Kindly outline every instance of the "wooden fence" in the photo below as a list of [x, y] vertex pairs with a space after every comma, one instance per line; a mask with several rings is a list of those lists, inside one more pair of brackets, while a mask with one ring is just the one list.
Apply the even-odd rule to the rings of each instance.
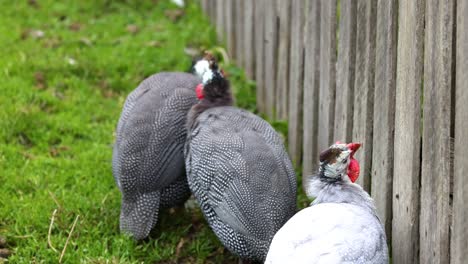
[[257, 104], [259, 110], [274, 119], [287, 119], [289, 123], [288, 146], [291, 157], [297, 166], [302, 164], [304, 175], [312, 174], [316, 168], [319, 152], [335, 141], [361, 141], [364, 148], [357, 154], [362, 170], [359, 182], [374, 198], [390, 242], [393, 263], [467, 263], [468, 259], [468, 0], [413, 0], [409, 1], [383, 0], [202, 0], [202, 7], [216, 26], [220, 41], [226, 41], [229, 53], [257, 84]]

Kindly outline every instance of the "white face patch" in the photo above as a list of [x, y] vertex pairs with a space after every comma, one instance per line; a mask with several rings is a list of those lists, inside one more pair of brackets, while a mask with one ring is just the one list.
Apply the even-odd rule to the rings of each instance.
[[342, 149], [342, 151], [336, 158], [335, 162], [327, 164], [326, 163], [324, 174], [328, 177], [332, 178], [339, 177], [347, 173], [347, 169], [349, 165], [350, 161], [350, 157], [351, 151], [347, 149], [346, 145], [342, 145], [336, 144], [333, 146]]
[[202, 59], [197, 62], [194, 67], [195, 71], [195, 72], [202, 80], [203, 84], [205, 84], [210, 80], [213, 78], [213, 73], [211, 69], [210, 70], [210, 65], [208, 61], [204, 59]]

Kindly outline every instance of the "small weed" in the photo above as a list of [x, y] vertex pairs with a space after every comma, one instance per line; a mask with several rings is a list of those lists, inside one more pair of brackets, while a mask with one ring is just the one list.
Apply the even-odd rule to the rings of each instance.
[[[160, 71], [188, 71], [195, 52], [215, 48], [216, 40], [215, 32], [201, 12], [197, 4], [191, 1], [183, 11], [168, 1], [107, 1], [45, 1], [5, 1], [0, 10], [0, 75], [2, 82], [0, 94], [0, 239], [5, 238], [0, 248], [8, 248], [10, 263], [57, 263], [68, 238], [67, 248], [63, 257], [63, 263], [234, 263], [238, 260], [225, 249], [210, 229], [199, 209], [162, 210], [159, 222], [147, 240], [138, 242], [119, 232], [120, 193], [115, 185], [111, 170], [113, 135], [126, 95], [148, 76]], [[221, 62], [228, 74], [238, 106], [257, 113], [255, 102], [255, 83], [248, 80], [242, 70], [226, 62]], [[274, 127], [287, 139], [287, 122], [272, 122]], [[302, 193], [298, 202], [301, 208], [307, 203]], [[72, 233], [71, 228], [76, 220], [76, 225]]]
[[[186, 71], [193, 59], [184, 52], [189, 47], [204, 50], [215, 45], [216, 37], [215, 32], [201, 12], [197, 4], [192, 2], [182, 11], [168, 1], [59, 1], [46, 0], [40, 1], [3, 2], [0, 11], [0, 76], [2, 83], [0, 91], [0, 238], [6, 239], [0, 248], [6, 247], [10, 253], [9, 263], [57, 263], [69, 236], [69, 241], [63, 257], [63, 263], [185, 263], [223, 262], [236, 258], [218, 249], [223, 247], [208, 227], [199, 209], [183, 209], [174, 213], [163, 211], [159, 223], [149, 239], [139, 243], [119, 232], [120, 193], [116, 187], [111, 172], [111, 162], [113, 135], [126, 95], [148, 76], [160, 71]], [[75, 228], [71, 234], [71, 227], [78, 217]], [[53, 210], [57, 210], [52, 223]]]

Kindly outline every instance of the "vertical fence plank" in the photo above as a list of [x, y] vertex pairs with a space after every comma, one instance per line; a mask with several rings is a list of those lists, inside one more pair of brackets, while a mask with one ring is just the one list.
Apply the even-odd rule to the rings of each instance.
[[456, 9], [457, 17], [456, 31], [457, 29], [456, 44], [456, 100], [455, 105], [456, 109], [455, 118], [455, 149], [453, 195], [453, 229], [451, 235], [451, 264], [461, 264], [466, 263], [468, 256], [468, 165], [468, 139], [467, 135], [468, 127], [468, 74], [468, 15], [468, 1], [458, 0]]
[[228, 0], [221, 0], [221, 5], [220, 3], [221, 8], [218, 13], [221, 16], [223, 16], [222, 20], [223, 24], [222, 23], [223, 38], [222, 40], [227, 48], [228, 43], [227, 36], [228, 30], [227, 13], [226, 15], [227, 6], [229, 2]]
[[357, 2], [357, 28], [356, 51], [356, 64], [353, 113], [353, 127], [352, 140], [363, 143], [362, 150], [356, 153], [356, 159], [360, 160], [361, 168], [361, 175], [358, 179], [357, 183], [361, 185], [365, 190], [370, 191], [370, 184], [372, 153], [372, 139], [373, 117], [374, 81], [375, 59], [376, 6], [377, 2], [374, 0], [365, 0]]
[[216, 9], [217, 1], [215, 0], [210, 0], [209, 2], [208, 11], [211, 23], [214, 25], [215, 25], [217, 20], [216, 19]]
[[320, 151], [326, 149], [333, 140], [333, 130], [335, 98], [335, 83], [336, 39], [336, 0], [321, 0], [320, 43], [320, 64], [319, 104], [318, 133], [318, 150], [314, 151]]
[[244, 4], [244, 0], [235, 0], [234, 9], [235, 7], [235, 36], [236, 34], [235, 41], [236, 41], [235, 48], [236, 46], [235, 58], [237, 65], [243, 67], [244, 64], [243, 59], [244, 47], [243, 43], [244, 39], [243, 40], [244, 34], [243, 35], [244, 23], [244, 12], [243, 8]]
[[265, 67], [264, 62], [265, 58], [264, 55], [265, 39], [264, 30], [265, 0], [256, 0], [255, 3], [255, 27], [254, 31], [255, 53], [255, 62], [256, 60], [255, 69], [256, 91], [256, 103], [258, 111], [264, 114], [266, 110], [266, 106], [265, 102], [266, 98], [265, 93], [265, 88], [264, 69]]
[[223, 42], [224, 38], [224, 19], [225, 17], [223, 13], [224, 13], [224, 9], [225, 1], [223, 0], [219, 0], [217, 1], [216, 10], [216, 30], [218, 38], [218, 42]]
[[278, 30], [277, 26], [276, 1], [266, 1], [264, 19], [265, 17], [265, 62], [264, 66], [265, 88], [266, 111], [267, 116], [271, 119], [275, 119], [275, 107], [276, 85], [276, 81], [277, 49]]
[[371, 194], [375, 202], [378, 214], [385, 227], [388, 241], [391, 241], [392, 209], [392, 193], [394, 141], [395, 111], [396, 67], [397, 51], [397, 28], [398, 24], [397, 17], [397, 0], [379, 0], [377, 4], [377, 21], [376, 44], [375, 85], [373, 117], [374, 123], [373, 122], [372, 179]]
[[448, 1], [426, 0], [425, 28], [424, 85], [423, 122], [421, 184], [420, 244], [420, 263], [448, 263], [450, 248], [449, 228], [450, 224], [450, 196], [451, 166], [451, 146], [450, 142], [451, 128], [452, 58], [452, 41], [454, 14], [454, 1]]
[[244, 57], [245, 71], [248, 78], [253, 79], [254, 77], [255, 55], [254, 57], [255, 52], [254, 45], [254, 37], [253, 33], [255, 24], [254, 23], [254, 9], [255, 1], [247, 0], [244, 3], [244, 31], [243, 29], [244, 35]]
[[396, 109], [395, 120], [395, 136], [393, 196], [392, 250], [392, 259], [394, 263], [419, 263], [418, 253], [419, 249], [419, 199], [420, 147], [421, 103], [420, 103], [423, 62], [424, 20], [424, 0], [416, 0], [412, 1], [399, 1], [399, 23], [397, 57]]
[[228, 52], [231, 57], [235, 57], [235, 21], [234, 19], [235, 15], [234, 10], [235, 12], [234, 5], [234, 1], [236, 0], [225, 0], [225, 14], [226, 32], [226, 36]]
[[211, 5], [213, 0], [206, 0], [205, 3], [205, 11], [208, 17], [211, 19]]
[[307, 0], [306, 15], [304, 50], [305, 54], [304, 59], [304, 87], [303, 110], [303, 180], [303, 186], [305, 186], [307, 176], [313, 174], [317, 168], [318, 162], [318, 144], [317, 140], [318, 128], [319, 85], [320, 75], [319, 77], [320, 69], [319, 65], [320, 57], [320, 31], [321, 9], [319, 0]]
[[287, 113], [288, 117], [288, 147], [290, 156], [295, 166], [299, 166], [301, 161], [302, 139], [302, 105], [304, 78], [304, 45], [305, 1], [303, 0], [291, 0], [291, 25], [290, 50], [289, 73], [289, 82], [287, 86], [289, 87], [289, 95], [285, 95], [289, 100]]
[[206, 13], [204, 14], [208, 14], [208, 8], [209, 0], [201, 0], [201, 4], [202, 10]]
[[334, 125], [334, 140], [338, 140], [343, 142], [347, 142], [351, 141], [352, 131], [354, 92], [355, 62], [356, 40], [356, 22], [357, 2], [353, 0], [342, 0], [340, 3], [340, 12], [338, 54], [336, 69], [337, 73], [336, 78], [336, 93]]
[[275, 97], [276, 113], [276, 119], [287, 119], [288, 95], [288, 90], [289, 82], [288, 84], [289, 66], [289, 53], [290, 49], [289, 45], [290, 39], [290, 7], [291, 5], [290, 1], [277, 0], [277, 10], [279, 27], [278, 28], [278, 51], [277, 64], [276, 73], [277, 71], [276, 80], [276, 89], [277, 93]]
[[[372, 183], [372, 192], [379, 214], [392, 241], [393, 263], [465, 263], [468, 258], [468, 190], [468, 144], [466, 133], [468, 129], [468, 79], [465, 74], [468, 70], [468, 2], [462, 0], [445, 2], [433, 0], [400, 1], [396, 0], [341, 0], [339, 42], [336, 48], [336, 0], [251, 1], [247, 0], [201, 0], [202, 8], [212, 22], [217, 24], [217, 34], [221, 41], [225, 35], [229, 52], [246, 70], [248, 77], [257, 79], [257, 107], [271, 118], [289, 118], [289, 151], [295, 163], [300, 162], [301, 143], [303, 147], [303, 172], [305, 177], [316, 170], [318, 151], [327, 147], [334, 139], [360, 141], [364, 142], [364, 149], [357, 154], [363, 173], [359, 181], [367, 190]], [[451, 162], [451, 136], [455, 133], [454, 166]], [[456, 47], [456, 83], [454, 87], [454, 53]], [[453, 179], [453, 209], [450, 201], [452, 175]], [[453, 31], [456, 27], [456, 46]], [[372, 181], [369, 179], [372, 163]], [[424, 90], [422, 85], [424, 68]], [[455, 28], [455, 14], [458, 14]]]

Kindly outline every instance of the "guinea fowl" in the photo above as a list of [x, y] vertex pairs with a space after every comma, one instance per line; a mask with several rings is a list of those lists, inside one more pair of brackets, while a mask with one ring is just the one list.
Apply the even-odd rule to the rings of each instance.
[[122, 201], [120, 219], [120, 230], [129, 233], [136, 239], [142, 239], [146, 237], [157, 222], [159, 209], [183, 204], [191, 194], [186, 178], [183, 153], [183, 149], [186, 136], [186, 121], [188, 110], [197, 102], [195, 88], [201, 81], [195, 75], [184, 73], [171, 73], [167, 72], [153, 75], [144, 80], [126, 99], [120, 119], [118, 123], [112, 161], [113, 175], [122, 194]]
[[233, 102], [228, 82], [219, 70], [213, 57], [208, 54], [194, 66], [196, 70], [203, 80], [203, 85], [197, 86], [197, 92], [200, 102], [191, 108], [188, 119], [188, 135], [185, 151], [187, 175], [190, 188], [199, 203], [209, 225], [226, 248], [246, 262], [264, 260], [273, 236], [296, 211], [296, 177], [290, 160], [286, 153], [281, 139], [275, 131], [266, 121], [247, 111], [231, 106]]
[[388, 252], [384, 230], [377, 215], [372, 198], [358, 185], [354, 183], [359, 175], [359, 163], [352, 157], [361, 144], [355, 143], [346, 144], [336, 143], [320, 154], [320, 166], [318, 175], [312, 177], [306, 190], [308, 195], [315, 198], [311, 206], [300, 211], [294, 216], [278, 231], [273, 240], [265, 263], [347, 263], [351, 264], [380, 263], [388, 263]]

